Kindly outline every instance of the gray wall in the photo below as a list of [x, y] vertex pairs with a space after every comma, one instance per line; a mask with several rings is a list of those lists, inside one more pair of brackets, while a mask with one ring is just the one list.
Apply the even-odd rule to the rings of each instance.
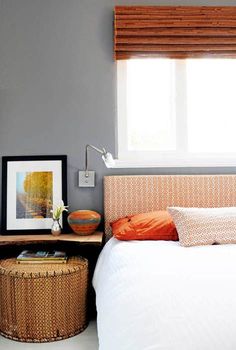
[[90, 165], [97, 173], [97, 187], [90, 189], [83, 189], [76, 187], [76, 171], [84, 167], [84, 148], [87, 143], [105, 147], [114, 154], [116, 150], [115, 130], [116, 126], [116, 66], [113, 60], [112, 19], [113, 6], [117, 4], [196, 5], [232, 5], [232, 1], [177, 1], [163, 1], [127, 0], [122, 1], [102, 0], [0, 0], [0, 155], [68, 154], [68, 196], [70, 209], [90, 208], [102, 212], [103, 204], [102, 177], [108, 174], [208, 173], [235, 172], [236, 169], [146, 169], [106, 169], [98, 154], [90, 151]]

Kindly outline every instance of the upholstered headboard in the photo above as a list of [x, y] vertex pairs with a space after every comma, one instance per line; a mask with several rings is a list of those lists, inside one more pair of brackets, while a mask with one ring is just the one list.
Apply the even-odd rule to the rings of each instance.
[[141, 176], [106, 176], [104, 179], [104, 199], [105, 229], [106, 239], [111, 238], [111, 234], [110, 222], [127, 215], [157, 210], [162, 210], [169, 206], [200, 207], [211, 207], [236, 206], [236, 175], [167, 175]]

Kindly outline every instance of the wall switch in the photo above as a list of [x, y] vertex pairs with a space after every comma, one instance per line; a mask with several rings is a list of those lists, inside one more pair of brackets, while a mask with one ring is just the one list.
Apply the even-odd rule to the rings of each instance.
[[95, 187], [95, 171], [86, 171], [88, 172], [83, 171], [79, 171], [78, 174], [78, 181], [79, 187]]

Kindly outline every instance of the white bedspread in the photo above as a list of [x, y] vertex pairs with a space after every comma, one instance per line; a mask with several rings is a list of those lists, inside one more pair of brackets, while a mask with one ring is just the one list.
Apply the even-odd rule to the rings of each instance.
[[150, 241], [134, 241], [122, 242], [112, 238], [105, 246], [99, 258], [94, 275], [93, 282], [96, 291], [98, 319], [99, 350], [236, 350], [236, 245], [230, 245], [195, 247], [188, 248], [180, 247], [178, 242]]

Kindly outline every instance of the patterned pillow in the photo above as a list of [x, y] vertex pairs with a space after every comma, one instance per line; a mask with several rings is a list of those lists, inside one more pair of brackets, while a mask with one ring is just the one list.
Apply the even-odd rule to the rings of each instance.
[[236, 243], [236, 207], [212, 208], [191, 208], [173, 207], [169, 207], [168, 211], [172, 217], [178, 232], [180, 244], [186, 247], [190, 246], [220, 244]]

